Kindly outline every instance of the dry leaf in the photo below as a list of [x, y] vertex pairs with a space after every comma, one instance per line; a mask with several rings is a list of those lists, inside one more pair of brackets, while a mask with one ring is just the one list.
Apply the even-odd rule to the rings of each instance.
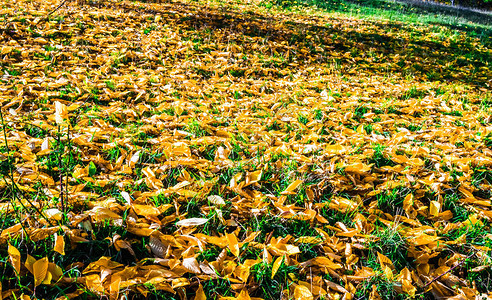
[[247, 290], [246, 289], [242, 289], [238, 296], [237, 295], [236, 300], [251, 300], [250, 296]]
[[200, 267], [197, 261], [194, 257], [191, 257], [183, 259], [183, 267], [190, 272], [193, 273], [197, 274], [201, 273]]
[[314, 299], [314, 298], [310, 290], [306, 286], [300, 285], [296, 285], [294, 291], [294, 295], [293, 295], [295, 300], [310, 300]]
[[185, 219], [181, 220], [176, 223], [177, 226], [185, 226], [183, 227], [192, 226], [197, 226], [205, 224], [208, 220], [209, 219], [203, 218], [188, 218], [190, 219]]
[[276, 259], [273, 264], [272, 269], [271, 279], [273, 279], [281, 265], [284, 259], [284, 256], [281, 256]]
[[199, 284], [198, 288], [195, 293], [195, 296], [193, 300], [206, 300], [207, 298], [203, 289], [203, 288], [202, 284]]
[[51, 274], [48, 273], [48, 267], [49, 263], [47, 258], [45, 257], [40, 259], [33, 263], [32, 267], [32, 271], [34, 276], [35, 282], [35, 286], [37, 286], [43, 283], [44, 283], [48, 276], [51, 277]]
[[9, 258], [12, 265], [18, 276], [20, 274], [21, 260], [21, 255], [17, 248], [16, 248], [10, 244], [9, 243], [8, 250]]
[[68, 112], [67, 107], [63, 104], [57, 101], [55, 103], [55, 120], [58, 125], [59, 125], [63, 124], [66, 119], [68, 119]]
[[227, 243], [228, 241], [228, 246], [230, 250], [234, 256], [238, 257], [240, 252], [239, 245], [236, 235], [234, 233], [228, 234], [230, 233], [226, 233]]
[[65, 244], [64, 237], [60, 235], [55, 234], [55, 243], [54, 248], [53, 250], [61, 254], [61, 255], [65, 255], [65, 250], [64, 252], [65, 246]]
[[212, 195], [207, 197], [207, 200], [211, 203], [218, 206], [224, 205], [226, 204], [223, 198], [217, 195]]

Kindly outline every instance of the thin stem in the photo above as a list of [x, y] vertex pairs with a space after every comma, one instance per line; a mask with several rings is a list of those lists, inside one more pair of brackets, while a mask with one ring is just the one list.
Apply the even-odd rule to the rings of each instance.
[[[67, 202], [68, 205], [68, 178], [69, 178], [68, 174], [71, 161], [72, 149], [72, 147], [70, 137], [70, 120], [68, 120], [67, 135], [68, 155], [68, 159], [67, 164], [65, 168], [65, 199]], [[63, 213], [65, 213], [64, 210]]]
[[46, 17], [48, 17], [62, 7], [68, 0], [63, 0], [56, 8], [49, 13], [48, 13]]
[[59, 124], [58, 127], [58, 135], [57, 133], [58, 139], [58, 157], [59, 167], [58, 165], [59, 171], [59, 175], [60, 191], [60, 195], [61, 209], [62, 213], [65, 213], [64, 197], [63, 192], [63, 174], [62, 170], [63, 165], [62, 160], [62, 152], [63, 152], [61, 144], [61, 128]]
[[445, 275], [451, 272], [455, 269], [460, 266], [468, 259], [474, 256], [475, 254], [476, 253], [472, 253], [464, 259], [463, 259], [460, 261], [455, 265], [445, 272], [437, 276], [430, 281], [426, 284], [424, 285], [424, 289]]
[[[9, 201], [10, 205], [11, 204], [17, 218], [17, 219], [23, 230], [26, 234], [27, 237], [30, 241], [30, 237], [24, 225], [18, 210], [14, 202], [13, 201]], [[17, 198], [15, 193], [13, 185], [11, 186], [11, 190], [13, 197]], [[27, 210], [27, 209], [19, 199], [19, 201], [20, 203], [23, 208]], [[4, 181], [8, 186], [8, 184], [4, 176], [2, 177]], [[7, 212], [8, 214], [8, 210], [7, 208]], [[4, 220], [5, 221], [6, 217]], [[3, 229], [3, 224], [2, 227]]]
[[[13, 173], [13, 169], [11, 165], [10, 164], [10, 149], [9, 149], [7, 137], [6, 132], [6, 128], [2, 111], [0, 107], [0, 119], [2, 123], [2, 127], [4, 135], [5, 143], [7, 150], [7, 154], [9, 165], [9, 175], [11, 182], [12, 196], [17, 199], [23, 208], [27, 210], [27, 208], [21, 200], [17, 195], [16, 190], [22, 194], [23, 193], [20, 189], [15, 182]], [[38, 214], [46, 220], [48, 224], [51, 224], [50, 220], [42, 213], [40, 209], [31, 202], [29, 198], [25, 197], [23, 197], [36, 211]], [[8, 184], [4, 177], [3, 176], [4, 181]], [[14, 206], [13, 202], [12, 205]]]

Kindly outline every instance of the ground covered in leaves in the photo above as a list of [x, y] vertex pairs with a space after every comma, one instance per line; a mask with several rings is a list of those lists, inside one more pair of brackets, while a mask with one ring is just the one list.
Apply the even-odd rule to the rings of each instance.
[[136, 298], [197, 299], [349, 299], [440, 298], [465, 299], [487, 294], [491, 288], [492, 149], [491, 38], [467, 27], [365, 20], [303, 7], [287, 10], [271, 2], [164, 2], [115, 0], [70, 2], [47, 18], [59, 2], [42, 0], [2, 0], [0, 4], [0, 97], [2, 112], [0, 207], [0, 274], [3, 298], [117, 298], [123, 294]]

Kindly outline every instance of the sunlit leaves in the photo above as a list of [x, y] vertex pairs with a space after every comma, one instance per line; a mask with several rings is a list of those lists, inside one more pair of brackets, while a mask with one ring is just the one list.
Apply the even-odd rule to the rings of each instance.
[[[198, 3], [107, 0], [95, 5], [69, 4], [75, 15], [62, 9], [51, 20], [34, 19], [52, 8], [51, 1], [3, 1], [1, 18], [12, 26], [1, 48], [2, 60], [1, 100], [9, 149], [0, 145], [5, 178], [0, 185], [3, 196], [0, 210], [5, 220], [0, 237], [9, 257], [2, 286], [19, 297], [33, 290], [66, 293], [69, 298], [85, 292], [98, 298], [143, 295], [160, 297], [166, 292], [182, 299], [195, 292], [197, 300], [227, 297], [238, 299], [340, 299], [413, 297], [419, 294], [471, 298], [487, 289], [483, 278], [490, 276], [490, 240], [491, 198], [490, 99], [487, 58], [491, 50], [463, 32], [454, 36], [442, 36], [439, 27], [329, 16], [320, 11], [317, 16], [296, 12], [287, 14], [248, 3]], [[9, 37], [13, 30], [23, 37], [17, 41]], [[60, 198], [64, 198], [67, 209], [62, 212]], [[24, 12], [25, 20], [18, 20], [18, 11]]]

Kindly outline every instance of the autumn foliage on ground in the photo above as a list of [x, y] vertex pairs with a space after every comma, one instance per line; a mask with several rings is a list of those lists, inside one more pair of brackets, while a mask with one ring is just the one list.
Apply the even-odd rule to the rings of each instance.
[[0, 206], [1, 297], [5, 299], [49, 299], [142, 297], [176, 299], [351, 299], [439, 298], [468, 299], [487, 294], [491, 287], [492, 149], [491, 38], [440, 24], [423, 25], [369, 20], [330, 14], [307, 7], [287, 12], [267, 2], [105, 1], [72, 1], [46, 17], [60, 2], [42, 0], [2, 0], [0, 4], [0, 70], [0, 98], [2, 112]]

